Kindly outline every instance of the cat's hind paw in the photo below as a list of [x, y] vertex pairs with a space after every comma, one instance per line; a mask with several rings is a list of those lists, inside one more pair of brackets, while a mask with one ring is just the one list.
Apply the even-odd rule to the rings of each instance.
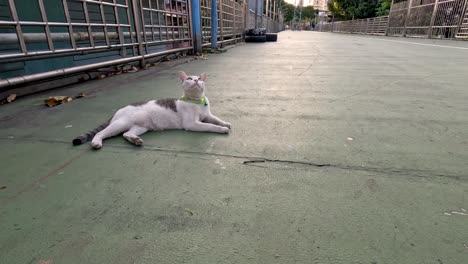
[[225, 123], [221, 126], [226, 127], [230, 129], [231, 129], [231, 124], [228, 122], [223, 122]]
[[221, 127], [220, 132], [221, 133], [225, 134], [229, 134], [230, 133], [230, 129], [227, 127]]
[[136, 137], [138, 138], [133, 139], [133, 143], [137, 146], [141, 146], [143, 145], [143, 141], [140, 137]]
[[92, 140], [91, 145], [94, 149], [98, 149], [102, 148], [102, 141], [93, 141]]

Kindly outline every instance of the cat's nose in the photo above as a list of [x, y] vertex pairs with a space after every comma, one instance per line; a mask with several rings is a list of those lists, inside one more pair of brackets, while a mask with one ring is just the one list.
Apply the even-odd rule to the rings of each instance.
[[198, 79], [195, 79], [195, 82], [198, 83]]

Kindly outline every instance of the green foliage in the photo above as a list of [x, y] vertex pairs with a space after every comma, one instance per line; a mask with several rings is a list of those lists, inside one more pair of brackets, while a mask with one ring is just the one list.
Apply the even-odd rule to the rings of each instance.
[[315, 11], [313, 7], [314, 6], [305, 6], [307, 7], [303, 7], [302, 12], [302, 19], [304, 20], [311, 19], [315, 18]]
[[283, 10], [284, 20], [285, 22], [289, 22], [293, 20], [294, 12], [294, 5], [287, 3], [283, 6]]
[[380, 4], [377, 8], [376, 11], [376, 15], [379, 16], [384, 16], [389, 15], [389, 13], [391, 6], [391, 0], [379, 0]]
[[[294, 5], [287, 3], [285, 3], [282, 9], [283, 10], [284, 20], [287, 23], [291, 22], [293, 20], [294, 12]], [[315, 18], [315, 11], [313, 7], [314, 6], [307, 6], [302, 8], [302, 19], [304, 20], [311, 19]], [[298, 19], [299, 19], [299, 17], [295, 18]]]
[[366, 18], [384, 15], [387, 15], [391, 5], [391, 1], [387, 0], [329, 0], [327, 4], [330, 12], [337, 18], [346, 19], [354, 19]]

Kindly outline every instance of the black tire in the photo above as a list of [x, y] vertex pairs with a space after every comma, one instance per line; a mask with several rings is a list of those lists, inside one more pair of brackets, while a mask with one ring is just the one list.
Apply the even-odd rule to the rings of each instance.
[[267, 33], [266, 36], [266, 41], [270, 41], [275, 42], [277, 41], [277, 34], [275, 33]]
[[246, 35], [245, 42], [266, 42], [267, 40], [267, 39], [266, 35], [263, 35], [259, 36], [247, 36]]

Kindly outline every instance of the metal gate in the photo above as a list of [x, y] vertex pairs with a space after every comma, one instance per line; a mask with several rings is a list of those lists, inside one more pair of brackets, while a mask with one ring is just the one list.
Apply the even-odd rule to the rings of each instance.
[[50, 77], [62, 76], [91, 69], [137, 61], [144, 62], [145, 59], [166, 54], [191, 50], [193, 46], [190, 25], [190, 5], [188, 0], [45, 0], [0, 0], [0, 88]]
[[[217, 44], [221, 46], [228, 42], [234, 42], [241, 41], [244, 27], [245, 15], [245, 0], [213, 0], [216, 1], [218, 23], [216, 39], [217, 39]], [[211, 39], [212, 31], [211, 33], [212, 15], [211, 11], [212, 9], [212, 0], [200, 0], [202, 40], [202, 46], [211, 46]]]

